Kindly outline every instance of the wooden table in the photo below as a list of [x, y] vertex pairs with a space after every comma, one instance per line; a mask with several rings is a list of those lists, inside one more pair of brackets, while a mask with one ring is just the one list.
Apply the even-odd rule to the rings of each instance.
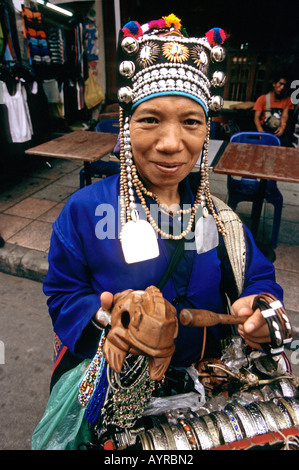
[[252, 225], [251, 230], [254, 237], [256, 237], [268, 179], [269, 180], [299, 183], [299, 149], [295, 148], [258, 145], [235, 143], [230, 142], [227, 146], [213, 170], [215, 173], [236, 176], [257, 178], [260, 179], [259, 189], [256, 201], [254, 201], [252, 209]]
[[86, 184], [91, 184], [90, 163], [98, 161], [113, 150], [117, 142], [117, 134], [109, 133], [103, 133], [88, 131], [75, 131], [66, 134], [53, 140], [44, 143], [25, 151], [26, 154], [57, 158], [76, 160], [83, 161], [85, 170]]

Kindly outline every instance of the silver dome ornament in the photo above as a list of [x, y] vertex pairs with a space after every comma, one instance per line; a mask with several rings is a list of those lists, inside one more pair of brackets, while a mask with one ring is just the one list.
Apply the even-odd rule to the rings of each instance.
[[118, 94], [118, 100], [122, 103], [129, 104], [132, 100], [133, 96], [133, 92], [131, 88], [129, 87], [123, 87], [119, 89]]
[[212, 76], [211, 85], [211, 86], [216, 87], [222, 87], [225, 83], [226, 79], [226, 75], [221, 71], [215, 71]]
[[126, 78], [130, 79], [134, 74], [135, 72], [135, 64], [131, 61], [124, 61], [120, 63], [119, 70], [120, 74]]
[[223, 47], [217, 45], [213, 47], [210, 54], [211, 60], [213, 62], [221, 62], [225, 59], [226, 55], [225, 50]]
[[223, 106], [223, 98], [220, 96], [216, 95], [211, 97], [210, 104], [209, 108], [213, 111], [217, 111], [221, 109]]
[[122, 41], [121, 43], [121, 47], [123, 51], [130, 55], [135, 53], [138, 52], [139, 48], [139, 43], [135, 38], [131, 37], [125, 37]]

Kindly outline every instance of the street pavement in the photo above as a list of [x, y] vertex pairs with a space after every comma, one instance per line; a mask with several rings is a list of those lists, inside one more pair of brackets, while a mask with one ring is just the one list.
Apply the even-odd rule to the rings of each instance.
[[[47, 310], [46, 299], [42, 291], [42, 283], [27, 279], [0, 273], [0, 306], [1, 316], [0, 337], [1, 343], [0, 368], [0, 450], [31, 450], [31, 438], [33, 431], [43, 414], [49, 394], [49, 385], [54, 356], [53, 349], [53, 335], [51, 322]], [[3, 359], [3, 348], [5, 353]]]

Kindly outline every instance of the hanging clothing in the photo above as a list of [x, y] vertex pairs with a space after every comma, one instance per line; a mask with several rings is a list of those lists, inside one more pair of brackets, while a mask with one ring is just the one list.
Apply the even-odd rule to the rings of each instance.
[[0, 124], [1, 122], [0, 131], [0, 140], [2, 148], [2, 151], [4, 145], [10, 143], [8, 144], [12, 143], [12, 140], [9, 127], [8, 112], [6, 105], [4, 104], [3, 97], [3, 86], [4, 82], [0, 81]]
[[48, 102], [42, 86], [42, 85], [35, 80], [31, 85], [29, 83], [26, 88], [27, 92], [27, 101], [29, 109], [33, 132], [32, 141], [32, 145], [36, 145], [50, 139], [51, 119]]
[[56, 79], [50, 79], [48, 80], [44, 80], [43, 83], [43, 89], [46, 95], [47, 99], [49, 103], [60, 103], [61, 101], [61, 97], [60, 95], [58, 83]]
[[26, 90], [24, 86], [22, 86], [21, 82], [18, 82], [16, 86], [16, 91], [14, 95], [10, 95], [6, 85], [3, 81], [3, 103], [7, 106], [9, 126], [11, 137], [13, 143], [21, 143], [26, 142], [31, 140], [33, 132], [29, 109], [28, 107]]
[[16, 19], [15, 12], [13, 4], [11, 0], [0, 0], [0, 21], [2, 32], [3, 39], [2, 52], [2, 58], [0, 54], [0, 60], [9, 63], [21, 63], [21, 54], [20, 50], [18, 34], [16, 24]]
[[51, 27], [48, 31], [48, 35], [47, 37], [49, 50], [51, 58], [51, 63], [54, 64], [62, 65], [66, 62], [65, 45], [64, 37], [64, 33], [62, 28]]
[[51, 63], [50, 55], [48, 47], [47, 36], [43, 24], [42, 20], [42, 16], [40, 12], [27, 8], [22, 5], [22, 13], [24, 29], [24, 35], [27, 39], [31, 62], [34, 64], [40, 64], [42, 63], [47, 64]]

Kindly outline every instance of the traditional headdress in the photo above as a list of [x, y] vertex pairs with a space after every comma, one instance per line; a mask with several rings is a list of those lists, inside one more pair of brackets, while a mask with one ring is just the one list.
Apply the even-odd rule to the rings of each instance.
[[147, 215], [148, 220], [154, 229], [163, 236], [176, 239], [183, 237], [191, 230], [198, 205], [202, 205], [204, 217], [208, 215], [208, 209], [214, 218], [219, 231], [224, 231], [223, 227], [214, 209], [209, 190], [208, 175], [208, 166], [209, 118], [207, 125], [208, 129], [201, 166], [201, 179], [194, 205], [190, 212], [190, 221], [185, 231], [179, 236], [174, 236], [164, 233], [151, 218], [145, 202], [144, 195], [148, 195], [158, 202], [157, 198], [146, 190], [138, 177], [136, 168], [133, 164], [129, 128], [129, 121], [130, 115], [139, 104], [149, 99], [166, 95], [179, 95], [187, 97], [199, 102], [208, 118], [210, 110], [217, 111], [223, 106], [223, 97], [211, 93], [211, 89], [224, 86], [226, 75], [216, 67], [225, 59], [225, 50], [222, 46], [226, 38], [223, 30], [219, 28], [212, 29], [206, 33], [205, 37], [200, 38], [188, 37], [181, 26], [181, 21], [173, 14], [161, 19], [152, 21], [142, 26], [137, 21], [131, 21], [122, 28], [119, 38], [117, 65], [118, 102], [121, 110], [120, 117], [121, 143], [121, 198], [123, 205], [121, 220], [123, 229], [127, 221], [136, 220], [135, 190]]

